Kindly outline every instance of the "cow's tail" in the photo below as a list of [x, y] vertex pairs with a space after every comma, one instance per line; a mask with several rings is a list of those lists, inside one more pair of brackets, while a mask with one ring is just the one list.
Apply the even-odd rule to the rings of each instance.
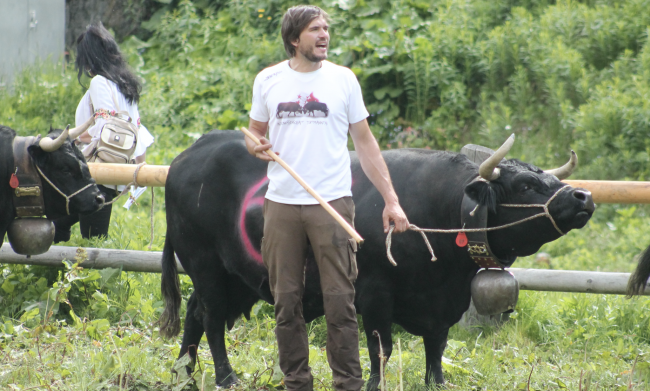
[[628, 282], [627, 291], [627, 297], [629, 298], [635, 295], [639, 295], [643, 294], [647, 282], [650, 275], [650, 246], [641, 254], [638, 265], [636, 269], [632, 274]]
[[165, 241], [162, 257], [162, 273], [161, 290], [165, 304], [163, 312], [160, 318], [160, 335], [165, 338], [169, 338], [174, 337], [180, 333], [180, 315], [181, 297], [179, 280], [175, 257], [175, 254], [168, 234]]

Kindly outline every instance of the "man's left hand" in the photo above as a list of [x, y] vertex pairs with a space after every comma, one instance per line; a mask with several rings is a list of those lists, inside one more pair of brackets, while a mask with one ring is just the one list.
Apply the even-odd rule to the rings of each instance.
[[408, 220], [403, 210], [397, 201], [390, 203], [386, 204], [382, 216], [383, 220], [384, 232], [388, 233], [390, 226], [391, 220], [395, 226], [394, 232], [398, 232], [396, 233], [407, 231], [410, 225]]

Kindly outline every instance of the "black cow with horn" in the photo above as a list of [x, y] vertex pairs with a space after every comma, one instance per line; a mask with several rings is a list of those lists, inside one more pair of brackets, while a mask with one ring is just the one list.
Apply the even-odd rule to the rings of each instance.
[[14, 130], [6, 126], [0, 126], [0, 246], [10, 225], [17, 218], [25, 218], [45, 216], [50, 220], [73, 213], [87, 214], [98, 210], [104, 203], [104, 198], [91, 176], [84, 157], [72, 141], [95, 122], [92, 118], [81, 126], [71, 129], [51, 129], [46, 137], [19, 137]]
[[[383, 199], [363, 172], [355, 153], [351, 152], [354, 201], [356, 205], [355, 228], [366, 240], [356, 255], [358, 270], [355, 305], [363, 320], [371, 362], [371, 370], [367, 390], [377, 390], [380, 370], [380, 337], [385, 356], [390, 357], [392, 351], [391, 324], [396, 323], [412, 334], [423, 337], [426, 354], [426, 382], [443, 383], [441, 362], [449, 328], [460, 320], [470, 303], [470, 285], [480, 268], [509, 267], [517, 257], [533, 254], [544, 244], [586, 224], [595, 210], [590, 192], [566, 185], [560, 181], [570, 175], [577, 163], [575, 153], [564, 167], [546, 172], [516, 159], [503, 160], [514, 141], [512, 137], [479, 167], [464, 154], [417, 149], [390, 150], [383, 153], [402, 206], [412, 224], [437, 231], [426, 235], [431, 246], [430, 250], [419, 232], [409, 231], [392, 237], [391, 249], [396, 267], [389, 260], [382, 222]], [[248, 317], [253, 305], [260, 299], [273, 303], [268, 284], [268, 276], [260, 255], [263, 222], [262, 202], [266, 189], [266, 164], [247, 153], [242, 135], [232, 131], [214, 131], [205, 135], [172, 162], [166, 184], [167, 232], [162, 260], [162, 290], [165, 302], [160, 331], [163, 336], [174, 336], [180, 332], [180, 296], [175, 253], [196, 288], [189, 299], [180, 356], [188, 353], [196, 359], [196, 350], [188, 347], [197, 345], [205, 332], [214, 360], [217, 385], [228, 386], [238, 380], [227, 358], [224, 334], [241, 314]], [[307, 259], [303, 305], [304, 320], [310, 321], [324, 314], [317, 266], [313, 259]], [[456, 240], [464, 221], [471, 221], [478, 231], [469, 235], [469, 244]], [[484, 216], [483, 223], [477, 222], [475, 216]]]
[[650, 276], [650, 246], [644, 250], [639, 257], [638, 265], [634, 272], [632, 273], [628, 282], [627, 293], [627, 297], [630, 298], [633, 296], [646, 294], [645, 292]]

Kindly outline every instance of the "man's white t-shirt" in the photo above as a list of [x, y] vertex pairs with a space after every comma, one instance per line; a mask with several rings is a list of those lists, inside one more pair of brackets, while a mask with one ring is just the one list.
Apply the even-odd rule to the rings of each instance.
[[[269, 137], [274, 151], [320, 195], [327, 201], [351, 195], [351, 177], [349, 153], [347, 147], [349, 125], [362, 121], [369, 116], [364, 104], [360, 86], [354, 74], [350, 69], [323, 60], [321, 69], [307, 73], [297, 72], [291, 69], [287, 60], [260, 72], [255, 79], [250, 117], [256, 121], [269, 123]], [[319, 203], [278, 163], [270, 162], [268, 169], [269, 185], [266, 198], [279, 203], [307, 205]]]

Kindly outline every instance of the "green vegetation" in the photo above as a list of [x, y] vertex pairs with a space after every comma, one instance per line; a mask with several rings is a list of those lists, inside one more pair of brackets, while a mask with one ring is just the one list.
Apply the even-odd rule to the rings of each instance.
[[[514, 131], [518, 138], [511, 155], [546, 168], [566, 162], [569, 147], [577, 150], [581, 163], [576, 178], [647, 180], [649, 172], [650, 91], [649, 2], [644, 0], [612, 1], [414, 0], [326, 1], [322, 4], [332, 17], [331, 61], [352, 68], [361, 81], [373, 131], [384, 148], [415, 147], [455, 150], [470, 142], [495, 147]], [[59, 269], [5, 265], [0, 276], [0, 389], [96, 390], [101, 389], [161, 390], [208, 389], [214, 384], [211, 356], [204, 340], [193, 381], [171, 375], [180, 340], [164, 341], [158, 337], [156, 321], [162, 307], [158, 275], [106, 270], [79, 270], [71, 260]], [[120, 44], [144, 82], [141, 119], [157, 138], [146, 158], [150, 164], [167, 164], [204, 132], [247, 124], [253, 78], [263, 68], [285, 58], [278, 30], [281, 16], [292, 1], [220, 1], [172, 2], [147, 25], [153, 32], [148, 40], [132, 36]], [[647, 298], [629, 300], [615, 296], [523, 292], [512, 320], [501, 328], [452, 329], [444, 363], [450, 390], [641, 390], [650, 388], [650, 317]], [[648, 245], [649, 208], [636, 206], [602, 205], [588, 226], [544, 247], [555, 269], [632, 271], [635, 255]], [[0, 91], [0, 124], [11, 126], [24, 136], [73, 123], [75, 109], [83, 91], [70, 64], [63, 70], [41, 64], [18, 75], [11, 90]], [[255, 307], [250, 321], [239, 320], [227, 337], [232, 363], [242, 381], [238, 389], [275, 389], [282, 379], [277, 368], [271, 307], [260, 303]], [[146, 194], [130, 212], [116, 205], [108, 240], [83, 240], [76, 231], [68, 246], [145, 250], [149, 242], [149, 200]], [[404, 390], [423, 390], [424, 353], [421, 340], [394, 326], [394, 338], [401, 341]], [[330, 376], [324, 352], [324, 323], [320, 319], [308, 326], [317, 388], [328, 389]], [[156, 189], [154, 250], [161, 251], [165, 229], [163, 189]], [[390, 390], [399, 387], [397, 348], [386, 370]], [[517, 261], [516, 267], [549, 267], [532, 256]], [[180, 278], [185, 300], [193, 290], [188, 277]], [[361, 353], [366, 377], [370, 367], [363, 339]]]

